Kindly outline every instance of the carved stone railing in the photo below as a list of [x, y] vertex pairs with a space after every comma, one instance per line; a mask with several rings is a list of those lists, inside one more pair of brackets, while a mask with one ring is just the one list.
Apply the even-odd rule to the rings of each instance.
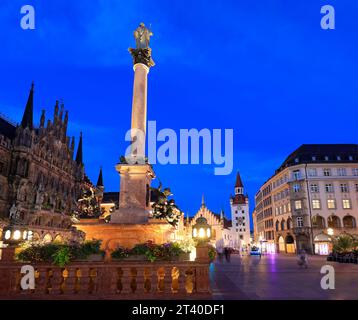
[[35, 289], [21, 290], [21, 279], [24, 275], [20, 273], [22, 267], [26, 263], [0, 263], [0, 299], [122, 299], [211, 299], [211, 293], [209, 279], [209, 264], [204, 262], [176, 261], [161, 261], [151, 263], [146, 261], [127, 261], [113, 262], [84, 262], [72, 263], [64, 268], [57, 267], [49, 264], [39, 264], [33, 265], [35, 272]]

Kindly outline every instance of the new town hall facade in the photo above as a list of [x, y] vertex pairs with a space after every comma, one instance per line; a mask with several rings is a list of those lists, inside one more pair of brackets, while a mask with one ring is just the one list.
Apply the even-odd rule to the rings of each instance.
[[72, 226], [71, 215], [75, 209], [77, 200], [81, 195], [83, 189], [91, 187], [91, 181], [85, 176], [82, 152], [82, 132], [79, 140], [75, 159], [75, 138], [67, 137], [68, 111], [64, 111], [64, 105], [56, 101], [54, 109], [53, 119], [46, 122], [45, 111], [43, 109], [38, 128], [34, 126], [33, 114], [34, 104], [34, 84], [32, 84], [20, 125], [15, 125], [0, 116], [0, 217], [3, 224], [10, 222], [30, 227], [33, 232], [33, 240], [42, 240], [46, 242], [75, 238], [81, 235]]

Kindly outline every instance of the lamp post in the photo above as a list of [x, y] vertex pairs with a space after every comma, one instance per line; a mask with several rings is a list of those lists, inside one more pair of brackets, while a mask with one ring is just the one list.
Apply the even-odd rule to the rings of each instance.
[[13, 261], [16, 246], [17, 246], [21, 243], [32, 239], [33, 233], [26, 228], [19, 225], [11, 224], [3, 229], [2, 238], [3, 243], [7, 246], [2, 248], [1, 262], [6, 262]]
[[204, 262], [208, 262], [210, 261], [208, 253], [209, 248], [208, 245], [209, 240], [210, 242], [211, 234], [211, 227], [207, 222], [206, 218], [205, 218], [201, 216], [197, 219], [195, 224], [192, 228], [192, 235], [193, 239], [197, 241], [196, 254], [196, 260], [199, 261]]

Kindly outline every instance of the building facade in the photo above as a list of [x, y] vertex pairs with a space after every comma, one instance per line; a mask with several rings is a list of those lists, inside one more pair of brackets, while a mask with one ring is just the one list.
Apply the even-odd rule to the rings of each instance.
[[250, 244], [250, 221], [249, 204], [249, 200], [248, 196], [244, 194], [244, 187], [239, 171], [237, 174], [235, 186], [234, 190], [235, 194], [230, 197], [231, 215], [232, 223], [231, 232], [233, 240], [233, 247], [243, 251], [248, 249]]
[[71, 239], [79, 235], [72, 226], [71, 215], [76, 206], [76, 201], [80, 196], [83, 188], [90, 183], [84, 172], [84, 168], [82, 152], [82, 133], [79, 141], [76, 155], [74, 159], [75, 139], [67, 136], [68, 112], [64, 110], [64, 105], [56, 101], [53, 118], [46, 121], [44, 109], [39, 120], [39, 126], [35, 126], [33, 120], [34, 98], [34, 84], [32, 84], [21, 123], [16, 125], [0, 116], [0, 216], [4, 221], [27, 226], [33, 233], [33, 240], [48, 242], [55, 240], [62, 240]]
[[[358, 144], [331, 144], [319, 145], [303, 145], [293, 152], [276, 171], [274, 175], [262, 186], [256, 196], [256, 214], [257, 233], [266, 239], [268, 235], [275, 244], [275, 251], [293, 253], [303, 249], [309, 252], [319, 254], [328, 254], [331, 249], [332, 237], [343, 233], [358, 234], [357, 224], [358, 214]], [[262, 196], [264, 190], [270, 190], [269, 195], [270, 200], [266, 201], [268, 211], [272, 222], [266, 224], [262, 207], [264, 207]]]
[[234, 247], [234, 244], [231, 229], [231, 221], [226, 218], [223, 211], [219, 214], [215, 213], [208, 209], [205, 203], [203, 195], [201, 206], [195, 215], [191, 218], [187, 217], [185, 223], [185, 228], [187, 237], [192, 237], [192, 227], [196, 224], [196, 220], [200, 217], [204, 217], [207, 221], [207, 222], [211, 227], [211, 237], [210, 242], [213, 246]]

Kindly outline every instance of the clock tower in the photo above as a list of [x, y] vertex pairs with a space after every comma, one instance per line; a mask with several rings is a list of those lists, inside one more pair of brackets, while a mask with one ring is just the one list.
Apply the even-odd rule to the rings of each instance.
[[235, 192], [234, 196], [230, 196], [231, 213], [232, 225], [231, 230], [235, 249], [239, 249], [241, 251], [249, 250], [250, 238], [250, 224], [249, 205], [249, 201], [248, 196], [244, 194], [244, 186], [241, 179], [240, 173], [238, 172], [236, 177], [236, 181], [234, 190]]

